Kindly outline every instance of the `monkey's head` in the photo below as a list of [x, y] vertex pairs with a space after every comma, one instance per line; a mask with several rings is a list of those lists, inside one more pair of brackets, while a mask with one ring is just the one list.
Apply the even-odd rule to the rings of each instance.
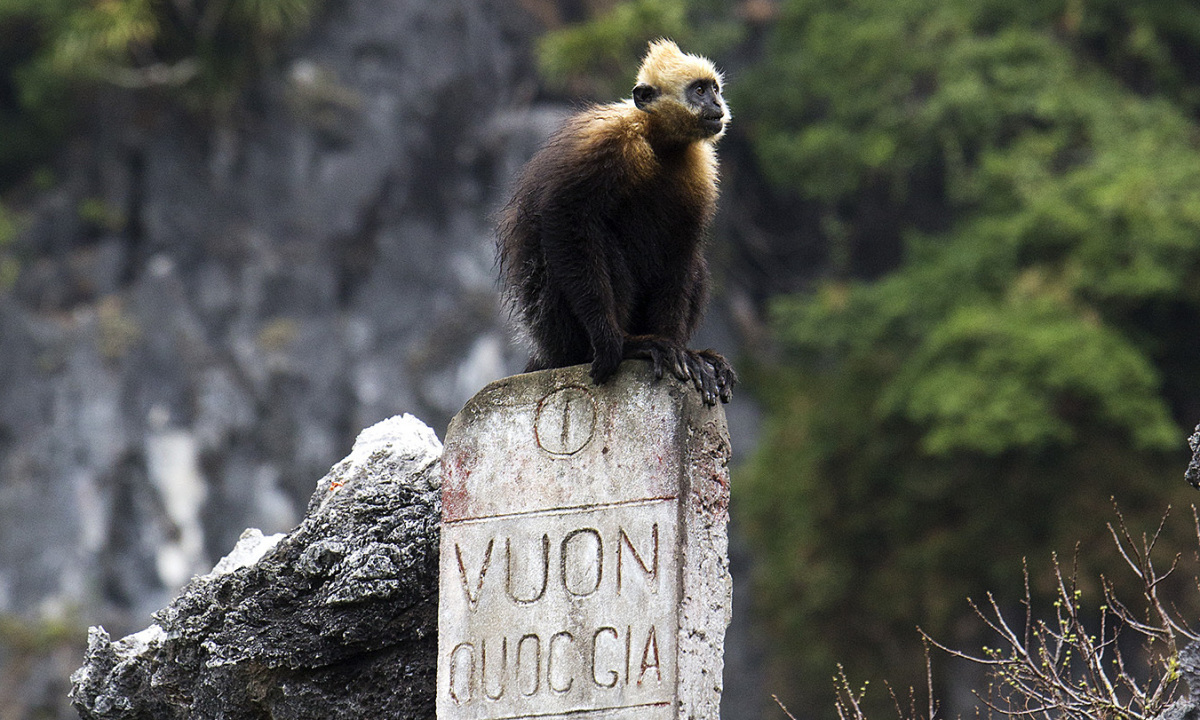
[[659, 116], [673, 134], [682, 140], [716, 140], [724, 135], [730, 115], [721, 94], [722, 76], [710, 61], [700, 56], [683, 53], [675, 43], [665, 38], [651, 43], [639, 71], [633, 93], [633, 103], [639, 110]]

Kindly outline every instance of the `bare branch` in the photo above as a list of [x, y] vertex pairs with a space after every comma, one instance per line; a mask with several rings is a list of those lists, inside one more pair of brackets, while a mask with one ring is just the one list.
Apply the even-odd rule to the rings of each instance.
[[793, 720], [797, 719], [790, 713], [786, 707], [778, 697], [777, 695], [773, 694], [771, 696], [780, 707], [789, 719]]
[[[1176, 554], [1165, 571], [1159, 570], [1153, 557], [1167, 524], [1169, 509], [1154, 532], [1135, 540], [1115, 502], [1116, 522], [1106, 524], [1117, 551], [1141, 585], [1141, 602], [1131, 604], [1118, 597], [1114, 584], [1101, 575], [1099, 606], [1086, 603], [1080, 579], [1080, 548], [1077, 544], [1068, 573], [1056, 555], [1052, 555], [1054, 607], [1035, 612], [1028, 564], [1023, 562], [1024, 626], [1018, 628], [1008, 620], [995, 596], [989, 592], [982, 604], [968, 598], [969, 607], [997, 640], [997, 647], [984, 646], [978, 654], [946, 646], [918, 628], [926, 646], [926, 671], [929, 694], [926, 720], [935, 720], [939, 709], [932, 692], [933, 678], [929, 648], [933, 647], [954, 657], [985, 667], [990, 678], [986, 693], [974, 692], [989, 718], [994, 715], [1041, 720], [1093, 720], [1100, 718], [1155, 720], [1181, 694], [1179, 644], [1199, 639], [1175, 604], [1164, 602], [1159, 592], [1167, 579], [1179, 569], [1182, 555]], [[840, 665], [835, 680], [838, 716], [843, 720], [865, 720], [861, 702], [866, 687], [854, 691]], [[1140, 638], [1145, 649], [1132, 666], [1122, 652], [1121, 636]], [[910, 690], [909, 718], [917, 719], [915, 691]], [[906, 714], [895, 692], [889, 687], [899, 717], [906, 720]], [[1193, 522], [1200, 549], [1200, 513], [1193, 507]]]

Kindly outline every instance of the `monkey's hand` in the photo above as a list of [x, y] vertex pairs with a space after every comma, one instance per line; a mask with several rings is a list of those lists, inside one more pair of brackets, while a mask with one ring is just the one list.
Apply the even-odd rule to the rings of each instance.
[[737, 381], [736, 375], [726, 360], [720, 355], [711, 350], [699, 351], [690, 350], [666, 339], [650, 336], [641, 336], [628, 339], [624, 346], [624, 358], [650, 359], [657, 379], [661, 379], [667, 369], [681, 381], [692, 383], [708, 405], [715, 405], [718, 399], [727, 404], [731, 399], [733, 386]]
[[725, 403], [731, 402], [732, 388], [737, 381], [736, 375], [726, 360], [713, 350], [698, 351], [692, 350], [683, 350], [685, 365], [692, 383], [701, 394], [706, 404], [715, 405], [718, 399]]
[[[738, 381], [737, 375], [729, 363], [723, 356], [711, 349], [700, 351], [687, 351], [693, 355], [698, 357], [706, 369], [710, 369], [720, 400], [724, 403], [729, 403], [732, 398], [732, 389]], [[708, 404], [715, 404], [713, 401]]]
[[622, 349], [619, 345], [611, 348], [595, 348], [593, 361], [590, 368], [589, 373], [594, 383], [600, 385], [610, 379], [616, 372], [623, 358]]

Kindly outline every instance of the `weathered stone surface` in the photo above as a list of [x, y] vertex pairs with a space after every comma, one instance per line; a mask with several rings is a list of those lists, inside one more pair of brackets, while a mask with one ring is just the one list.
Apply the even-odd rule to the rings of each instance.
[[515, 376], [492, 384], [475, 396], [450, 424], [443, 461], [443, 509], [437, 703], [439, 720], [487, 720], [499, 718], [719, 718], [723, 637], [730, 618], [731, 583], [727, 565], [728, 438], [723, 409], [704, 406], [695, 390], [669, 379], [654, 381], [648, 363], [627, 362], [613, 381], [599, 388], [590, 385], [585, 366]]
[[193, 579], [170, 606], [156, 614], [154, 626], [113, 643], [102, 627], [91, 628], [85, 665], [73, 675], [72, 701], [83, 718], [220, 718], [224, 720], [367, 718], [428, 719], [434, 715], [437, 537], [440, 442], [429, 428], [409, 415], [381, 422], [361, 433], [350, 456], [334, 467], [320, 483], [302, 523], [290, 533], [265, 538], [257, 531], [246, 531], [233, 552], [210, 573]]

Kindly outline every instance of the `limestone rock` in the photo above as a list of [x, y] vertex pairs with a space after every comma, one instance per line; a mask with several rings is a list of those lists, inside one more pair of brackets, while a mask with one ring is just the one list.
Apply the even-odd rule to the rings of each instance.
[[194, 578], [148, 629], [114, 642], [101, 627], [91, 628], [85, 665], [72, 676], [74, 705], [84, 719], [186, 718], [287, 719], [352, 717], [433, 718], [436, 635], [440, 444], [431, 429], [408, 415], [383, 421], [361, 433], [351, 454], [320, 481], [303, 522], [289, 534], [266, 537], [254, 529], [244, 533], [236, 548], [208, 574]]
[[1186, 479], [1195, 487], [1200, 488], [1200, 425], [1198, 425], [1194, 433], [1189, 439], [1189, 445], [1193, 452], [1193, 456], [1185, 475]]

